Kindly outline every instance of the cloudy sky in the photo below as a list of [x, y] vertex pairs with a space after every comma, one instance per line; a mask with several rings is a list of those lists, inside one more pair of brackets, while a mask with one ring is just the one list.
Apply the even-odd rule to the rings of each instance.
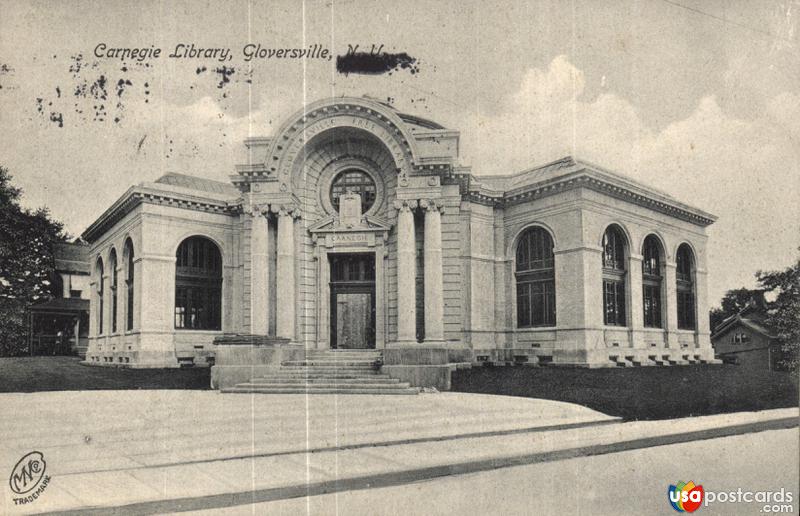
[[[720, 217], [709, 231], [710, 300], [714, 303], [729, 288], [752, 285], [755, 270], [785, 267], [794, 259], [800, 240], [800, 57], [797, 33], [799, 1], [684, 0], [495, 2], [455, 0], [384, 2], [362, 0], [181, 2], [153, 1], [126, 2], [102, 1], [27, 2], [0, 0], [0, 163], [10, 169], [29, 206], [45, 205], [77, 236], [130, 185], [172, 171], [225, 180], [242, 156], [241, 140], [248, 135], [267, 135], [304, 102], [330, 96], [367, 94], [462, 132], [462, 162], [479, 174], [508, 173], [573, 154], [634, 177]], [[410, 54], [418, 60], [418, 74], [405, 71], [379, 76], [336, 74], [334, 60], [244, 62], [240, 49], [250, 42], [273, 48], [322, 45], [339, 55], [351, 44]], [[232, 49], [231, 61], [164, 58], [179, 44]], [[162, 48], [162, 57], [141, 62], [93, 56], [100, 42], [111, 48]]]

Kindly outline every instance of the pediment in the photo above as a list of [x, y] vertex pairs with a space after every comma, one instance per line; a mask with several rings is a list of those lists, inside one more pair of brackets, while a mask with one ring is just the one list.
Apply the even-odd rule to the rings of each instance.
[[375, 233], [391, 231], [391, 225], [386, 221], [378, 217], [370, 216], [363, 216], [360, 220], [355, 223], [343, 224], [339, 217], [329, 216], [312, 225], [308, 230], [311, 233], [349, 233], [370, 232]]

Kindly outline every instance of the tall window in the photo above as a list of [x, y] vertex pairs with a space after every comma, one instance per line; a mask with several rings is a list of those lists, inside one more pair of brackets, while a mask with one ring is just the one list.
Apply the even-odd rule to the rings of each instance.
[[127, 240], [125, 246], [125, 254], [127, 258], [126, 271], [126, 277], [125, 281], [126, 285], [126, 330], [131, 331], [133, 328], [134, 310], [134, 252], [131, 240]]
[[556, 322], [554, 266], [553, 241], [548, 232], [541, 228], [535, 227], [527, 230], [522, 234], [516, 249], [516, 275], [518, 328], [530, 327], [555, 326]]
[[221, 330], [221, 306], [222, 264], [220, 252], [216, 244], [204, 237], [190, 237], [182, 242], [177, 251], [176, 260], [175, 329]]
[[117, 333], [117, 312], [118, 302], [117, 291], [118, 283], [117, 260], [116, 252], [113, 248], [110, 255], [111, 293], [111, 333]]
[[97, 288], [98, 304], [97, 319], [98, 335], [102, 335], [104, 332], [104, 266], [101, 258], [98, 258], [96, 269], [97, 269], [98, 277]]
[[657, 238], [653, 235], [649, 235], [644, 241], [642, 274], [644, 323], [645, 327], [662, 328], [661, 311], [661, 291], [662, 285], [661, 258], [661, 247]]
[[603, 287], [604, 321], [605, 325], [626, 326], [626, 317], [625, 278], [626, 274], [625, 259], [626, 240], [621, 230], [615, 226], [610, 226], [603, 235]]
[[693, 254], [690, 247], [687, 244], [683, 244], [679, 247], [676, 259], [676, 274], [677, 306], [678, 328], [683, 329], [694, 330], [696, 325], [695, 316], [695, 300], [693, 274], [694, 264]]
[[377, 192], [375, 182], [369, 175], [362, 171], [358, 170], [347, 170], [340, 173], [335, 177], [331, 187], [330, 199], [333, 206], [338, 212], [339, 206], [340, 196], [348, 192], [357, 194], [361, 196], [362, 206], [362, 213], [366, 212], [371, 208], [375, 201]]

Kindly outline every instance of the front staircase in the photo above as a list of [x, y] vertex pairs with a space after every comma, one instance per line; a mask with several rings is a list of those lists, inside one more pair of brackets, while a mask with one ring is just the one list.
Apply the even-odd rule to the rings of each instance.
[[381, 371], [382, 355], [380, 351], [370, 350], [308, 350], [304, 360], [283, 362], [276, 371], [229, 388], [224, 388], [221, 392], [236, 393], [300, 394], [376, 394], [413, 395], [419, 393], [419, 389], [407, 383], [391, 378]]

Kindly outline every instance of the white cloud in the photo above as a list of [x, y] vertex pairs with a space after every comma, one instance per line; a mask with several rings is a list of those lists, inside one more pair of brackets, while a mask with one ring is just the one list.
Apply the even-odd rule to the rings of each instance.
[[644, 125], [631, 102], [612, 93], [604, 93], [591, 102], [579, 100], [585, 88], [585, 76], [563, 56], [558, 56], [544, 69], [531, 69], [524, 76], [517, 91], [503, 102], [501, 111], [491, 116], [470, 116], [463, 131], [465, 162], [470, 163], [477, 174], [514, 172], [570, 154], [576, 155], [637, 178], [682, 200], [718, 215], [721, 219], [710, 228], [710, 301], [715, 304], [726, 289], [752, 284], [755, 270], [783, 267], [790, 262], [800, 241], [800, 147], [797, 142], [800, 131], [800, 97], [792, 92], [781, 93], [768, 101], [766, 111], [753, 120], [736, 119], [723, 111], [714, 96], [702, 97], [693, 113], [657, 132]]

